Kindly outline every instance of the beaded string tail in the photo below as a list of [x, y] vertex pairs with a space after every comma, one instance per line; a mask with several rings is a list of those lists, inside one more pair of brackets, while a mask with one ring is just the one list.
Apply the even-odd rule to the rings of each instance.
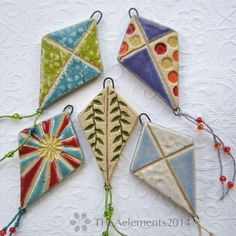
[[109, 232], [110, 227], [114, 227], [112, 228], [121, 236], [127, 236], [119, 231], [116, 226], [112, 219], [112, 218], [114, 211], [112, 197], [112, 189], [111, 185], [105, 185], [104, 190], [105, 188], [105, 205], [104, 218], [105, 218], [107, 222], [107, 226], [105, 231], [102, 234], [102, 236], [108, 236], [110, 235]]
[[7, 153], [2, 157], [0, 158], [0, 162], [8, 158], [13, 158], [15, 153], [25, 144], [33, 133], [34, 127], [35, 129], [36, 122], [37, 122], [39, 118], [42, 113], [37, 113], [37, 114], [34, 121], [32, 128], [29, 129], [28, 135], [25, 139], [16, 149], [12, 150]]
[[40, 108], [38, 108], [33, 114], [25, 115], [20, 115], [19, 113], [15, 113], [12, 115], [0, 115], [0, 119], [5, 118], [13, 119], [16, 120], [20, 120], [33, 117], [39, 115], [37, 114], [42, 114], [43, 110]]
[[[234, 186], [235, 182], [236, 174], [236, 164], [235, 159], [232, 153], [231, 154], [231, 149], [230, 147], [225, 145], [225, 144], [222, 140], [214, 131], [212, 127], [208, 124], [200, 117], [195, 118], [192, 116], [188, 114], [182, 112], [180, 108], [174, 110], [174, 114], [179, 117], [183, 117], [184, 118], [195, 125], [196, 125], [198, 130], [203, 131], [203, 130], [212, 135], [213, 139], [214, 146], [217, 150], [217, 154], [220, 166], [220, 172], [219, 181], [221, 182], [222, 188], [222, 195], [220, 199], [222, 200], [229, 192]], [[227, 178], [229, 179], [228, 181], [226, 177], [224, 174], [224, 170], [222, 162], [222, 156], [223, 154], [228, 156], [232, 162], [233, 166], [233, 173], [231, 178]]]
[[[0, 235], [2, 236], [6, 235], [8, 231], [10, 236], [14, 234], [15, 232], [16, 234], [16, 230], [18, 226], [19, 227], [21, 219], [22, 219], [22, 217], [26, 212], [26, 208], [23, 208], [19, 207], [19, 211], [18, 212], [12, 219], [7, 226], [6, 226], [1, 230], [0, 231]], [[14, 225], [14, 226], [11, 225], [15, 224]]]
[[202, 223], [199, 217], [197, 215], [193, 217], [194, 222], [198, 225], [199, 232], [199, 236], [203, 236], [202, 231], [204, 231], [210, 235], [208, 236], [214, 236], [215, 234], [209, 231]]

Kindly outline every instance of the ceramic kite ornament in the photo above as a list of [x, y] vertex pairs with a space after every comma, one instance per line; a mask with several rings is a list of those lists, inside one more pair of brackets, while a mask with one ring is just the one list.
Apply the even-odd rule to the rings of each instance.
[[[213, 136], [213, 145], [216, 149], [220, 168], [219, 179], [222, 189], [222, 195], [221, 199], [223, 199], [234, 186], [236, 175], [236, 163], [231, 151], [230, 147], [225, 145], [221, 138], [216, 134], [211, 126], [201, 117], [194, 118], [194, 117], [182, 111], [179, 106], [179, 82], [178, 33], [174, 30], [167, 26], [162, 25], [140, 16], [135, 8], [131, 8], [129, 11], [130, 21], [126, 30], [118, 55], [118, 61], [130, 72], [156, 93], [169, 108], [171, 108], [176, 116], [185, 118], [188, 121], [196, 125], [198, 131], [205, 131]], [[226, 177], [223, 166], [222, 155], [228, 155], [231, 162], [233, 171], [232, 176]], [[137, 14], [132, 15], [133, 11]]]
[[179, 106], [178, 81], [178, 36], [177, 32], [168, 27], [159, 24], [139, 16], [139, 15], [132, 16], [124, 37], [122, 43], [118, 56], [119, 62], [135, 76], [151, 88], [167, 105], [173, 109], [177, 108]]
[[0, 231], [0, 235], [5, 235], [9, 229], [10, 235], [16, 232], [16, 229], [19, 225], [22, 215], [26, 213], [26, 208], [37, 201], [42, 196], [48, 192], [52, 187], [58, 184], [74, 171], [82, 164], [84, 159], [80, 144], [70, 120], [70, 115], [66, 110], [50, 119], [41, 122], [37, 124], [32, 128], [22, 130], [19, 135], [19, 144], [20, 148], [19, 150], [20, 172], [20, 186], [21, 190], [20, 197], [20, 204], [19, 211], [9, 224]]
[[[121, 156], [121, 153], [124, 146], [129, 137], [132, 130], [136, 122], [138, 116], [136, 113], [127, 103], [114, 89], [114, 81], [110, 78], [104, 79], [104, 88], [88, 105], [79, 115], [80, 122], [87, 138], [93, 150], [97, 162], [103, 177], [104, 178], [106, 195], [105, 210], [104, 216], [109, 225], [113, 226], [118, 233], [119, 233], [112, 221], [112, 217], [113, 211], [111, 193], [111, 180], [115, 167]], [[105, 86], [105, 83], [108, 79], [112, 81], [113, 86]], [[104, 236], [108, 235], [109, 226], [103, 234]]]
[[[200, 233], [202, 229], [212, 235], [201, 223], [196, 211], [196, 186], [195, 172], [194, 149], [194, 144], [192, 139], [175, 131], [156, 125], [150, 121], [143, 124], [142, 130], [139, 137], [130, 169], [136, 176], [157, 190], [166, 197], [180, 207], [186, 212], [191, 215], [199, 227]], [[141, 119], [142, 115], [146, 115], [149, 118], [146, 114], [142, 113], [140, 116], [140, 122], [142, 123]]]
[[45, 109], [62, 97], [75, 90], [90, 81], [99, 77], [102, 72], [102, 66], [97, 31], [97, 23], [95, 19], [91, 18], [80, 23], [48, 34], [42, 38], [41, 65], [40, 95], [39, 98], [39, 108]]

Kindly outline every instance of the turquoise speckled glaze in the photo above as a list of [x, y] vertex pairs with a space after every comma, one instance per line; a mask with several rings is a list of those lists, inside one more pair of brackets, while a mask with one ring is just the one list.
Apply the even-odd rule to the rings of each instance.
[[60, 78], [55, 83], [47, 96], [47, 98], [44, 106], [48, 106], [58, 99], [59, 98], [65, 95], [70, 91], [74, 91], [75, 90], [82, 85], [99, 76], [100, 72], [96, 69], [92, 67], [89, 67], [88, 65], [78, 58], [79, 59], [75, 58], [72, 57]]
[[83, 36], [85, 31], [87, 31], [92, 21], [92, 19], [88, 19], [88, 20], [82, 22], [78, 24], [70, 26], [61, 30], [56, 31], [48, 34], [47, 36], [55, 41], [72, 50], [74, 50], [78, 43], [81, 39]]
[[42, 41], [41, 60], [41, 71], [39, 104], [40, 108], [45, 109], [58, 100], [77, 89], [84, 84], [99, 77], [102, 72], [102, 66], [97, 31], [97, 25], [95, 19], [89, 19], [76, 25], [70, 26], [60, 30], [50, 33], [43, 37]]

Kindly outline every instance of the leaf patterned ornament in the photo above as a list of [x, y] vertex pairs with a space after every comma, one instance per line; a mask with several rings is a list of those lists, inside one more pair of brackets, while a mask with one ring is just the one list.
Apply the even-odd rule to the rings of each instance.
[[127, 103], [114, 89], [113, 87], [109, 85], [104, 88], [88, 105], [79, 115], [79, 118], [88, 140], [92, 148], [98, 164], [104, 178], [106, 185], [110, 184], [110, 180], [116, 165], [120, 157], [121, 152], [136, 122], [138, 115]]

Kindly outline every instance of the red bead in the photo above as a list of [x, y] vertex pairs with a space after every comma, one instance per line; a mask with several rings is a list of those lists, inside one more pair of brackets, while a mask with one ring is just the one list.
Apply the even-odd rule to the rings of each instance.
[[226, 178], [223, 174], [221, 177], [220, 175], [220, 180], [222, 183], [226, 181]]
[[227, 183], [227, 187], [230, 189], [234, 187], [234, 183], [230, 181]]
[[131, 34], [135, 31], [135, 27], [134, 24], [130, 23], [132, 24], [129, 24], [129, 25], [126, 32], [127, 34]]
[[230, 153], [231, 148], [229, 147], [224, 147], [224, 152], [226, 153]]
[[4, 230], [1, 230], [0, 233], [0, 235], [4, 236], [5, 235], [8, 233]]
[[15, 233], [16, 232], [16, 228], [15, 227], [11, 227], [9, 230], [10, 233]]
[[200, 117], [199, 116], [196, 120], [196, 122], [200, 124], [201, 123], [203, 123], [203, 119]]
[[214, 145], [216, 149], [220, 149], [222, 145], [220, 144], [222, 143], [215, 143], [215, 145]]

